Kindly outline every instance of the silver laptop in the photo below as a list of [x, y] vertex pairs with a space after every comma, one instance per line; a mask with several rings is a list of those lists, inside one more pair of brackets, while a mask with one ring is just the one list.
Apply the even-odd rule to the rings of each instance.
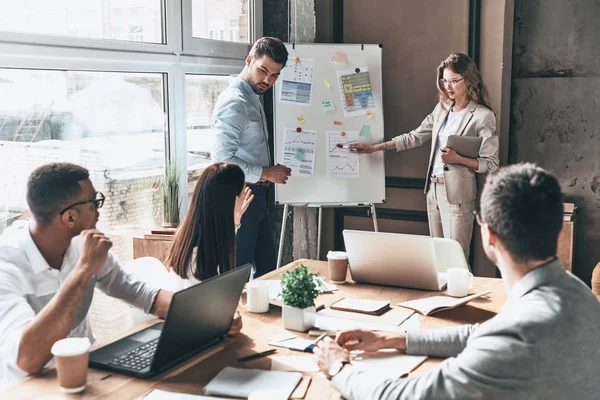
[[381, 285], [438, 291], [444, 289], [446, 285], [445, 271], [449, 268], [468, 268], [463, 251], [459, 243], [452, 239], [434, 238], [428, 236], [348, 230], [344, 230], [343, 235], [350, 268], [353, 280], [357, 282]]

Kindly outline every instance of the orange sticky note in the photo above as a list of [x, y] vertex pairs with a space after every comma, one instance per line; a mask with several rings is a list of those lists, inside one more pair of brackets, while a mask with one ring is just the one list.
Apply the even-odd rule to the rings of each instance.
[[367, 111], [366, 109], [366, 113], [367, 119], [371, 119], [373, 118], [373, 114], [372, 110], [368, 109]]
[[340, 125], [341, 127], [342, 123], [341, 121], [334, 121], [333, 124], [336, 125]]

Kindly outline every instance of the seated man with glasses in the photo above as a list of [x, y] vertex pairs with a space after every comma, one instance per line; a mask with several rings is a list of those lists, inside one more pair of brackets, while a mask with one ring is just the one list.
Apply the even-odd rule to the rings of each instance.
[[[587, 285], [566, 270], [556, 255], [558, 238], [563, 222], [563, 198], [558, 181], [552, 174], [532, 164], [520, 164], [505, 167], [487, 177], [481, 199], [481, 212], [476, 214], [486, 255], [500, 270], [507, 295], [507, 299], [498, 314], [484, 323], [429, 330], [410, 330], [406, 333], [390, 333], [355, 330], [339, 333], [335, 342], [327, 338], [315, 349], [320, 367], [333, 381], [333, 385], [347, 399], [462, 399], [599, 399], [600, 391], [597, 368], [600, 363], [600, 304]], [[377, 371], [361, 371], [351, 365], [348, 350], [376, 351], [383, 348], [393, 348], [412, 355], [426, 355], [448, 358], [430, 372], [417, 377], [383, 379]]]
[[8, 383], [28, 374], [38, 373], [52, 358], [50, 350], [55, 342], [66, 337], [87, 337], [94, 343], [88, 312], [96, 286], [106, 294], [162, 318], [166, 315], [173, 293], [149, 286], [125, 271], [110, 250], [112, 243], [103, 233], [95, 228], [105, 196], [95, 190], [86, 169], [70, 163], [52, 163], [38, 168], [30, 175], [27, 186], [27, 201], [33, 218], [28, 226], [8, 229], [0, 239], [0, 383]]

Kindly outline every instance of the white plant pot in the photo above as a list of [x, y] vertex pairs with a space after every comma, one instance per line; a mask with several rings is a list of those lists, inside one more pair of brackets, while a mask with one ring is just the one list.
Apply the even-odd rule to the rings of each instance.
[[283, 311], [282, 309], [283, 319], [283, 325], [285, 329], [300, 331], [304, 332], [313, 327], [315, 323], [316, 313], [316, 307], [310, 307], [302, 309], [286, 305], [283, 305]]

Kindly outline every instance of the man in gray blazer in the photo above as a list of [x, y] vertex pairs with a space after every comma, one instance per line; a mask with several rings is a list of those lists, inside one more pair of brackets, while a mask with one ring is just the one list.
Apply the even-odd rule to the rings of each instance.
[[[488, 176], [481, 200], [481, 213], [476, 215], [480, 225], [486, 254], [500, 269], [508, 297], [500, 312], [493, 318], [481, 324], [432, 330], [410, 330], [405, 333], [383, 333], [360, 330], [346, 331], [338, 334], [336, 341], [325, 340], [315, 349], [320, 367], [332, 380], [333, 385], [346, 399], [418, 399], [600, 399], [600, 382], [597, 369], [600, 364], [600, 303], [584, 283], [564, 269], [556, 254], [558, 236], [562, 226], [563, 207], [561, 190], [555, 176], [531, 164], [520, 164], [503, 168]], [[351, 365], [348, 350], [376, 351], [383, 348], [394, 348], [412, 355], [427, 355], [448, 358], [433, 371], [415, 378], [384, 379], [368, 371], [358, 371]]]

